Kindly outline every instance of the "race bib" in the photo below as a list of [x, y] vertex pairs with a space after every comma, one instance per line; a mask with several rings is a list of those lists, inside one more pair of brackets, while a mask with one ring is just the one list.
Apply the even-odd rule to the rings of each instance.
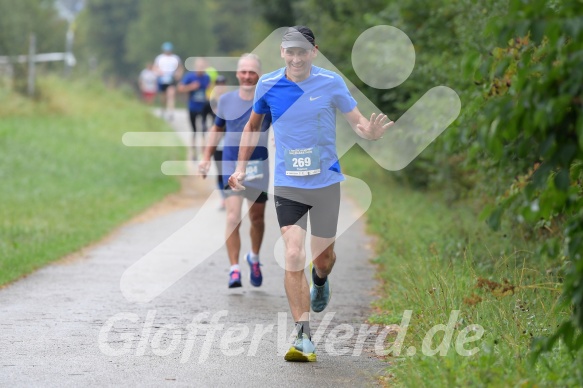
[[193, 92], [192, 99], [193, 102], [205, 102], [206, 100], [205, 91], [201, 89], [198, 89]]
[[252, 160], [247, 163], [245, 177], [245, 181], [250, 181], [260, 179], [264, 177], [263, 168], [263, 161], [261, 160]]
[[286, 169], [286, 175], [291, 176], [303, 176], [319, 174], [321, 172], [320, 165], [320, 155], [318, 146], [312, 148], [289, 150], [285, 149], [284, 153]]

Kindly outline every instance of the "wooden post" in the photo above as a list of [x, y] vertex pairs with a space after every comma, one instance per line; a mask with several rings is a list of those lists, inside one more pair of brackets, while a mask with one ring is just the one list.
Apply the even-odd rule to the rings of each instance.
[[[72, 54], [74, 36], [73, 23], [74, 22], [70, 21], [68, 27], [68, 29], [66, 35], [66, 44], [65, 51], [66, 55], [68, 55]], [[65, 57], [64, 62], [65, 66], [64, 69], [64, 73], [65, 77], [69, 77], [71, 72], [71, 66], [68, 62], [68, 57]]]
[[34, 34], [31, 34], [29, 42], [28, 65], [28, 94], [31, 98], [35, 93], [35, 86], [36, 76], [35, 72], [36, 48], [36, 38]]

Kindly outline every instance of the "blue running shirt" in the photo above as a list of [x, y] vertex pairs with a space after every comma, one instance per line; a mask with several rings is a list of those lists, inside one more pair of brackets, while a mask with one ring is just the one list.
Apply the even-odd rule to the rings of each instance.
[[194, 72], [189, 72], [183, 77], [182, 82], [185, 86], [195, 82], [200, 82], [200, 88], [189, 92], [189, 110], [193, 112], [202, 112], [206, 102], [206, 90], [210, 83], [210, 77], [206, 73], [199, 75]]
[[[244, 100], [240, 98], [238, 90], [226, 93], [219, 98], [215, 123], [217, 126], [225, 128], [222, 168], [222, 173], [225, 183], [234, 172], [237, 164], [240, 143], [243, 130], [249, 119], [251, 112], [253, 102], [250, 100]], [[250, 160], [259, 160], [262, 167], [263, 177], [243, 183], [244, 186], [249, 186], [263, 191], [267, 191], [269, 183], [269, 172], [268, 151], [267, 147], [268, 143], [268, 130], [271, 124], [271, 117], [268, 113], [265, 117], [262, 124], [260, 138]]]
[[[261, 77], [256, 88], [253, 109], [258, 115], [271, 113], [273, 124], [276, 147], [276, 151], [274, 185], [311, 189], [326, 187], [344, 180], [340, 167], [336, 150], [336, 111], [337, 107], [343, 114], [353, 110], [357, 104], [342, 78], [337, 73], [312, 65], [310, 77], [296, 84], [285, 77], [285, 67]], [[320, 173], [314, 175], [296, 176], [286, 175], [285, 150], [299, 150], [318, 146], [320, 153]]]

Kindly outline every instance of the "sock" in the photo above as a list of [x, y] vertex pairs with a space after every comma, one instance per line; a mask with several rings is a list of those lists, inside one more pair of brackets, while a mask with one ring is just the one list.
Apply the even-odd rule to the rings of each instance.
[[230, 272], [235, 271], [235, 270], [240, 272], [240, 269], [238, 264], [234, 264], [236, 265], [232, 265], [230, 268]]
[[256, 263], [259, 262], [259, 255], [255, 253], [252, 251], [250, 251], [249, 254], [249, 258], [252, 263]]
[[297, 323], [296, 321], [296, 326], [298, 329], [298, 333], [301, 337], [301, 333], [305, 333], [308, 337], [310, 339], [311, 339], [311, 335], [310, 330], [309, 321], [298, 321]]
[[312, 276], [313, 281], [315, 285], [319, 286], [323, 286], [325, 284], [327, 277], [327, 276], [323, 278], [318, 277], [317, 273], [316, 275], [316, 271], [315, 267], [313, 267]]

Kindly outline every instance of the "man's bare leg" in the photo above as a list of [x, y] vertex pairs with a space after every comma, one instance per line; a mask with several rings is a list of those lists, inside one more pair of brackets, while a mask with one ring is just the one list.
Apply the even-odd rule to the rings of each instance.
[[239, 263], [239, 258], [241, 243], [239, 230], [241, 219], [241, 210], [243, 199], [243, 197], [238, 195], [230, 195], [225, 198], [226, 216], [227, 221], [226, 224], [226, 245], [230, 263], [231, 265], [235, 265]]
[[260, 203], [252, 202], [249, 208], [249, 216], [251, 225], [250, 229], [251, 247], [252, 253], [259, 254], [263, 239], [264, 235], [265, 226], [264, 222], [264, 218], [266, 203]]
[[324, 238], [315, 236], [311, 236], [311, 248], [314, 268], [318, 277], [323, 279], [327, 277], [331, 272], [336, 260], [336, 256], [334, 249], [335, 238]]
[[305, 254], [305, 245], [306, 231], [299, 226], [295, 225], [282, 227], [281, 230], [285, 246], [285, 269], [284, 286], [293, 318], [295, 322], [305, 321], [309, 321], [310, 302], [309, 287], [304, 272], [306, 255]]
[[166, 91], [167, 98], [166, 103], [166, 111], [168, 120], [173, 120], [174, 111], [175, 107], [175, 96], [176, 90], [175, 86], [169, 86]]

